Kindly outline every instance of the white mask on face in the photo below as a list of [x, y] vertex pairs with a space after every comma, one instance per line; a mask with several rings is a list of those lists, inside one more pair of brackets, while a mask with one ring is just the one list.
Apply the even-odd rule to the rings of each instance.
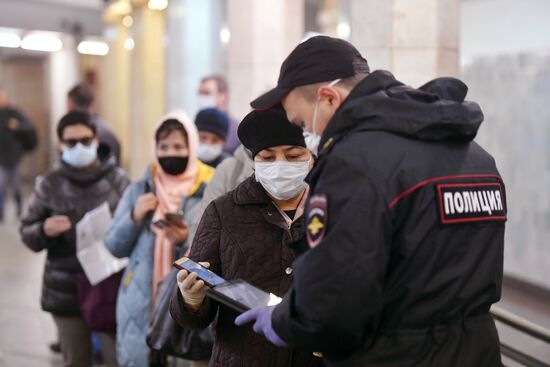
[[309, 172], [309, 161], [299, 162], [276, 161], [274, 162], [255, 162], [255, 178], [272, 197], [281, 200], [288, 200], [296, 197], [308, 186], [304, 180]]
[[207, 163], [213, 161], [222, 155], [223, 151], [223, 145], [215, 144], [200, 144], [199, 147], [198, 152], [198, 156], [200, 160]]
[[[320, 96], [318, 96], [316, 102], [313, 113], [312, 120], [312, 132], [304, 131], [304, 137], [306, 144], [306, 146], [313, 154], [318, 155], [318, 150], [321, 139], [321, 135], [317, 133], [316, 129], [317, 125], [318, 110], [320, 101]], [[326, 86], [332, 87], [342, 80], [340, 78], [333, 81]]]
[[198, 108], [200, 110], [206, 109], [208, 108], [212, 108], [216, 107], [216, 101], [214, 97], [210, 95], [205, 95], [199, 94], [197, 98]]
[[78, 168], [84, 168], [90, 166], [97, 158], [97, 144], [91, 144], [90, 146], [86, 146], [81, 143], [77, 143], [74, 147], [71, 148], [64, 145], [62, 147], [62, 160], [66, 163], [73, 167]]

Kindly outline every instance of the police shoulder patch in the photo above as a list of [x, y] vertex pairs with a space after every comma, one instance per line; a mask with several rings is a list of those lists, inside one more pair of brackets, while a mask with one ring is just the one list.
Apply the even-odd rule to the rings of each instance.
[[507, 213], [505, 195], [505, 191], [502, 183], [496, 182], [483, 182], [478, 183], [442, 184], [437, 185], [437, 192], [440, 218], [442, 224], [448, 224], [483, 221], [506, 221], [507, 217]]
[[307, 221], [306, 228], [308, 244], [310, 248], [316, 247], [323, 239], [325, 234], [328, 221], [328, 202], [326, 194], [315, 194], [309, 200]]

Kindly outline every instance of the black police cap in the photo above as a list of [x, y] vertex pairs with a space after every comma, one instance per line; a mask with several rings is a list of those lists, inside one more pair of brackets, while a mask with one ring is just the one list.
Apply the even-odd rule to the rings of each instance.
[[[341, 39], [324, 36], [315, 36], [299, 44], [284, 61], [281, 67], [277, 87], [250, 102], [253, 109], [263, 110], [273, 108], [295, 87], [350, 77], [359, 72], [368, 73], [369, 69], [367, 62], [353, 45]], [[358, 59], [363, 59], [364, 63], [357, 64]]]

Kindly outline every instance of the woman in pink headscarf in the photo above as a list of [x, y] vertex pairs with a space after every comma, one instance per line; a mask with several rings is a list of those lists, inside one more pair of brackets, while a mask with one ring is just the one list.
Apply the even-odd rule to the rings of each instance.
[[131, 258], [129, 264], [125, 271], [119, 291], [117, 303], [117, 351], [119, 363], [123, 366], [145, 367], [149, 365], [149, 349], [145, 341], [149, 322], [156, 295], [157, 284], [170, 272], [174, 259], [180, 256], [187, 248], [188, 224], [192, 221], [206, 185], [213, 175], [213, 169], [198, 160], [198, 135], [195, 125], [183, 114], [171, 114], [164, 117], [160, 122], [155, 133], [154, 148], [154, 162], [148, 169], [143, 179], [129, 186], [120, 202], [114, 217], [112, 226], [106, 237], [106, 245], [115, 256]]

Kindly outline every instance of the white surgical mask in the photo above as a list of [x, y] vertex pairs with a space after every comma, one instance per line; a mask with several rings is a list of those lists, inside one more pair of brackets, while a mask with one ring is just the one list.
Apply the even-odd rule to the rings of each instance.
[[304, 180], [309, 171], [309, 161], [299, 162], [276, 161], [274, 162], [255, 162], [255, 178], [272, 197], [281, 200], [289, 200], [299, 195], [308, 185]]
[[303, 134], [306, 146], [314, 155], [318, 155], [318, 148], [321, 138], [319, 134], [311, 132], [304, 131], [304, 133]]
[[201, 161], [206, 162], [211, 162], [213, 161], [222, 155], [223, 151], [223, 145], [215, 144], [200, 144], [199, 147], [198, 152], [198, 156]]
[[[321, 135], [317, 133], [316, 129], [317, 125], [318, 109], [320, 101], [320, 96], [318, 96], [316, 102], [313, 113], [312, 120], [312, 132], [304, 131], [304, 137], [306, 144], [306, 146], [313, 154], [318, 155], [318, 150], [321, 139]], [[332, 87], [342, 80], [340, 78], [335, 80], [328, 84], [328, 87]]]
[[216, 101], [214, 97], [210, 95], [206, 95], [198, 94], [197, 99], [198, 109], [201, 110], [209, 108], [213, 108], [216, 107]]
[[70, 148], [63, 144], [62, 151], [62, 160], [69, 165], [76, 168], [82, 168], [90, 166], [97, 158], [97, 144], [91, 144], [90, 146], [86, 146], [81, 143], [77, 143], [74, 147]]

